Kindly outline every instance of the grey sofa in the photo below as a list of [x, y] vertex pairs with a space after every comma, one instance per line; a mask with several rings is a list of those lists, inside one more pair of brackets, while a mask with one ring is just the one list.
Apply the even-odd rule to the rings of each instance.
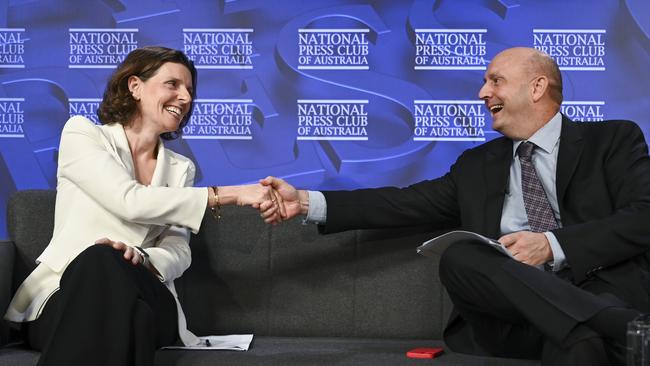
[[[233, 207], [224, 209], [219, 223], [206, 214], [199, 234], [191, 238], [193, 264], [176, 283], [191, 329], [199, 335], [245, 333], [256, 334], [249, 351], [157, 351], [156, 365], [488, 365], [539, 365], [536, 361], [489, 358], [457, 354], [446, 349], [443, 355], [433, 360], [407, 358], [404, 352], [417, 347], [445, 346], [440, 338], [452, 306], [437, 277], [437, 260], [416, 255], [415, 247], [436, 233], [416, 229], [400, 230], [354, 231], [324, 236], [318, 234], [315, 227], [302, 225], [298, 219], [276, 226], [265, 226], [253, 209]], [[4, 312], [14, 290], [34, 267], [34, 260], [44, 248], [52, 232], [55, 191], [31, 190], [14, 193], [9, 203], [7, 220], [10, 240], [0, 242], [0, 311]], [[0, 365], [36, 365], [38, 353], [24, 348], [15, 332], [3, 321], [0, 327]]]

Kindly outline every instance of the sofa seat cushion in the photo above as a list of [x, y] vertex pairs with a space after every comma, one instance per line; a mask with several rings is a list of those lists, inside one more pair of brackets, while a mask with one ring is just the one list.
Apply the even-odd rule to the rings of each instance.
[[6, 347], [0, 348], [0, 366], [27, 366], [36, 365], [40, 356], [39, 352], [34, 351], [21, 347], [4, 346]]
[[[408, 350], [420, 347], [445, 347], [441, 341], [427, 340], [365, 339], [348, 338], [288, 337], [267, 337], [262, 336], [254, 338], [250, 348], [247, 352], [231, 351], [213, 351], [209, 350], [192, 352], [173, 350], [158, 351], [156, 355], [156, 366], [208, 366], [271, 365], [283, 366], [292, 365], [328, 365], [350, 365], [394, 366], [405, 365], [430, 365], [433, 360], [409, 359], [405, 355]], [[525, 365], [540, 365], [537, 361], [480, 357], [446, 352], [435, 359], [435, 365], [502, 365], [506, 366]]]

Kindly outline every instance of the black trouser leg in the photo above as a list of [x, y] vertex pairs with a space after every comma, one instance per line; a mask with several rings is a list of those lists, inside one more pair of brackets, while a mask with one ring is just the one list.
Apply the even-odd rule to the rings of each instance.
[[153, 365], [153, 356], [157, 347], [173, 344], [177, 338], [177, 320], [175, 300], [169, 291], [155, 276], [142, 266], [135, 266], [122, 258], [122, 252], [105, 245], [93, 245], [80, 254], [68, 267], [64, 273], [55, 299], [47, 304], [40, 318], [27, 324], [28, 339], [34, 348], [43, 347], [39, 366], [60, 365], [129, 365], [148, 366]]
[[591, 336], [583, 337], [578, 341], [564, 348], [549, 340], [545, 340], [542, 355], [542, 364], [550, 366], [576, 366], [580, 365], [599, 366], [609, 366], [613, 364], [610, 362], [603, 339], [593, 332]]
[[[602, 342], [580, 343], [584, 340], [600, 336], [593, 332], [574, 332], [577, 326], [612, 304], [605, 300], [551, 274], [513, 260], [482, 244], [470, 242], [461, 242], [451, 245], [443, 254], [440, 265], [440, 278], [447, 289], [457, 312], [470, 329], [472, 339], [480, 348], [479, 352], [474, 352], [466, 337], [462, 342], [456, 342], [445, 332], [446, 340], [452, 349], [462, 352], [475, 353], [485, 352], [502, 357], [537, 358], [552, 354], [544, 344], [550, 342], [565, 352], [574, 352], [575, 357], [587, 357], [598, 353], [577, 351], [591, 347], [598, 348]], [[458, 324], [451, 324], [449, 334], [460, 334]], [[572, 347], [579, 343], [579, 347], [572, 351]]]
[[[494, 274], [489, 266], [479, 258], [472, 258], [477, 255], [472, 253], [476, 249], [480, 255], [483, 250], [494, 250], [469, 243], [455, 243], [445, 251], [440, 263], [440, 279], [445, 286], [456, 310], [460, 315], [463, 321], [470, 326], [471, 337], [464, 337], [459, 343], [449, 339], [445, 339], [450, 347], [455, 351], [466, 353], [483, 354], [504, 357], [531, 359], [540, 359], [543, 345], [543, 335], [532, 326], [492, 282], [491, 278]], [[500, 258], [498, 253], [491, 253], [487, 255], [496, 254], [495, 261], [492, 265], [496, 265], [507, 257]], [[473, 262], [480, 262], [478, 266]], [[446, 333], [451, 330], [447, 328]]]

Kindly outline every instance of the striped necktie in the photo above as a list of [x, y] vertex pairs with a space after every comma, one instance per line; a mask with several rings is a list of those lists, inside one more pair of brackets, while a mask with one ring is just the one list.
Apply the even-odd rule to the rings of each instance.
[[533, 143], [527, 141], [520, 144], [517, 150], [521, 166], [521, 176], [523, 199], [531, 231], [536, 232], [545, 232], [555, 229], [559, 227], [548, 199], [543, 187], [541, 184], [531, 160], [532, 154], [535, 147]]

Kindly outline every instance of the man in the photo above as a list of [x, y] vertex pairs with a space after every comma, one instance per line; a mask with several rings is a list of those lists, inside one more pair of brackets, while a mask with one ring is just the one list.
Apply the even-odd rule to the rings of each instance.
[[279, 178], [268, 177], [261, 182], [276, 189], [283, 204], [284, 218], [307, 213], [307, 220], [318, 223], [320, 232], [329, 233], [351, 229], [425, 225], [435, 228], [459, 228], [498, 238], [513, 256], [514, 260], [483, 244], [467, 241], [452, 244], [442, 255], [439, 274], [456, 307], [443, 334], [447, 345], [456, 352], [507, 357], [541, 359], [544, 365], [598, 365], [623, 364], [626, 322], [649, 309], [650, 276], [647, 254], [650, 243], [650, 163], [644, 138], [638, 127], [630, 121], [608, 121], [601, 123], [574, 123], [559, 113], [562, 97], [562, 83], [559, 68], [548, 55], [531, 48], [512, 48], [499, 53], [488, 66], [479, 96], [484, 101], [493, 118], [493, 128], [504, 136], [464, 152], [445, 176], [402, 188], [385, 188], [322, 192], [299, 191]]

